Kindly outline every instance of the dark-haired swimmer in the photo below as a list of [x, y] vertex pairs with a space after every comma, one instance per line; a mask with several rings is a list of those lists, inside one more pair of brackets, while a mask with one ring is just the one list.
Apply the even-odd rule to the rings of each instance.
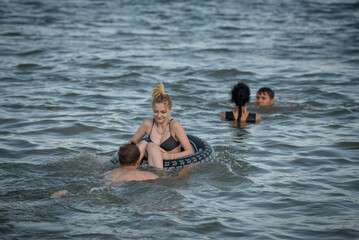
[[226, 120], [242, 122], [253, 123], [260, 121], [261, 117], [257, 114], [255, 113], [251, 113], [247, 111], [247, 104], [249, 103], [250, 97], [250, 90], [248, 86], [246, 84], [242, 83], [238, 83], [232, 87], [231, 94], [231, 102], [235, 103], [236, 104], [236, 108], [234, 111], [230, 111], [222, 112], [221, 117], [222, 118]]
[[[121, 165], [121, 167], [105, 173], [105, 180], [110, 181], [109, 187], [115, 186], [121, 182], [151, 180], [159, 178], [157, 175], [151, 172], [147, 171], [141, 171], [137, 169], [140, 164], [140, 151], [138, 147], [134, 144], [127, 143], [120, 147], [118, 153], [118, 160]], [[51, 195], [51, 198], [58, 198], [69, 193], [67, 190], [62, 190]]]
[[256, 106], [273, 106], [274, 102], [274, 94], [275, 94], [273, 90], [267, 87], [262, 87], [257, 91], [256, 98]]
[[[193, 150], [185, 132], [183, 128], [179, 122], [169, 117], [172, 110], [172, 101], [169, 94], [165, 93], [163, 84], [160, 84], [153, 90], [152, 97], [153, 119], [148, 119], [144, 121], [130, 141], [137, 144], [141, 152], [140, 160], [147, 155], [148, 165], [161, 169], [163, 168], [163, 160], [183, 157], [192, 154]], [[147, 140], [141, 140], [145, 135], [149, 136]], [[181, 145], [184, 150], [185, 151], [181, 151]]]
[[141, 162], [140, 155], [140, 151], [138, 147], [134, 144], [125, 144], [120, 147], [118, 154], [118, 160], [121, 165], [121, 167], [105, 173], [105, 179], [111, 181], [111, 186], [118, 184], [119, 182], [130, 181], [137, 181], [152, 180], [158, 178], [158, 176], [151, 172], [147, 171], [141, 171], [137, 169]]

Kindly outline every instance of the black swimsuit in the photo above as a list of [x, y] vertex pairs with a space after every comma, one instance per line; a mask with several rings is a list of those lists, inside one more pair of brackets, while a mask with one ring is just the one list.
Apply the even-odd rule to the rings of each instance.
[[[172, 135], [171, 132], [171, 121], [174, 119], [171, 119], [169, 123], [169, 125], [170, 137], [161, 143], [160, 147], [167, 151], [170, 151], [174, 149], [180, 145], [180, 142], [175, 140]], [[150, 132], [149, 131], [147, 142], [152, 142], [151, 137], [150, 137], [153, 127], [155, 120], [156, 119], [153, 119], [153, 123]]]
[[[247, 123], [255, 123], [256, 121], [256, 113], [250, 113], [249, 111], [249, 113], [246, 120]], [[235, 119], [234, 115], [232, 111], [226, 111], [225, 114], [225, 120], [234, 121]], [[241, 113], [240, 111], [237, 121], [240, 121], [241, 117]]]

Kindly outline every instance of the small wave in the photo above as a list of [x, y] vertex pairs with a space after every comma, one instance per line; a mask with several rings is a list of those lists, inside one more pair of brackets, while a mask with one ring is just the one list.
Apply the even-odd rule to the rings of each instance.
[[16, 66], [20, 69], [30, 69], [34, 68], [41, 67], [40, 65], [31, 63], [26, 63], [28, 64], [19, 64]]
[[24, 52], [18, 53], [18, 56], [28, 56], [40, 54], [44, 52], [44, 51], [40, 49], [37, 49], [33, 50]]
[[351, 150], [359, 150], [359, 142], [355, 142], [355, 141], [353, 142], [340, 142], [336, 144], [336, 146], [342, 149]]
[[349, 115], [353, 114], [353, 111], [347, 108], [340, 108], [338, 109], [333, 109], [325, 113], [324, 116], [328, 117], [329, 116], [333, 116], [333, 117], [337, 116], [341, 118], [345, 118]]
[[211, 48], [205, 48], [197, 50], [196, 52], [200, 53], [204, 52], [202, 53], [229, 53], [233, 52], [233, 50], [229, 48], [219, 47], [215, 47]]
[[24, 63], [22, 64], [18, 64], [17, 67], [20, 71], [21, 70], [49, 70], [53, 68], [54, 67], [49, 66], [45, 66], [33, 63]]
[[78, 135], [82, 133], [86, 133], [95, 131], [95, 130], [99, 128], [95, 126], [91, 126], [83, 123], [76, 123], [69, 126], [61, 127], [57, 127], [47, 128], [43, 130], [41, 130], [49, 134], [50, 133], [57, 133], [63, 136], [69, 136]]
[[22, 36], [22, 34], [18, 32], [5, 32], [7, 33], [2, 33], [1, 36], [8, 37], [18, 37]]
[[[344, 61], [348, 64], [352, 64], [354, 68], [355, 67], [356, 68], [359, 64], [359, 59], [352, 59]], [[359, 53], [359, 50], [358, 53], [357, 52], [356, 57]]]
[[90, 188], [88, 192], [91, 193], [99, 192], [102, 193], [107, 190], [108, 190], [108, 186], [106, 185], [102, 185], [104, 186], [99, 186]]
[[308, 84], [312, 84], [312, 78], [314, 77], [318, 77], [322, 79], [333, 78], [341, 77], [341, 74], [337, 73], [330, 72], [332, 73], [326, 72], [313, 72], [309, 73], [296, 75], [293, 77], [298, 78], [308, 78], [310, 79], [310, 83], [309, 81]]
[[227, 31], [238, 31], [242, 29], [240, 27], [232, 26], [220, 26], [220, 29]]
[[232, 78], [230, 79], [237, 78], [235, 77], [246, 75], [244, 76], [253, 75], [255, 74], [252, 72], [244, 71], [240, 71], [236, 69], [232, 68], [233, 69], [229, 69], [211, 70], [202, 70], [188, 74], [187, 75], [199, 74], [204, 75], [211, 77], [218, 78]]
[[79, 177], [90, 176], [94, 177], [104, 173], [104, 162], [109, 159], [103, 156], [100, 156], [86, 152], [82, 152], [77, 154], [55, 161], [47, 163], [42, 166], [42, 169], [46, 171], [49, 176], [63, 176], [64, 178], [69, 177]]

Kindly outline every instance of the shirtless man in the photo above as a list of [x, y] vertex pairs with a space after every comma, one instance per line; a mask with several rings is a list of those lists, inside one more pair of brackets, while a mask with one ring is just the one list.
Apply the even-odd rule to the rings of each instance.
[[116, 184], [120, 182], [127, 181], [137, 181], [150, 180], [158, 178], [158, 176], [151, 172], [147, 171], [141, 171], [137, 169], [140, 164], [140, 151], [138, 147], [134, 144], [129, 143], [120, 147], [118, 154], [118, 159], [122, 167], [113, 170], [105, 173], [106, 180], [110, 180], [112, 182], [111, 185]]
[[[151, 172], [147, 171], [141, 171], [137, 169], [140, 164], [140, 151], [138, 147], [134, 144], [127, 143], [120, 147], [118, 154], [118, 159], [122, 167], [113, 170], [105, 173], [105, 179], [111, 182], [109, 187], [116, 186], [119, 182], [134, 181], [139, 181], [150, 180], [158, 178], [158, 176]], [[51, 198], [56, 198], [60, 197], [69, 193], [67, 190], [62, 190], [51, 195]]]
[[274, 91], [267, 87], [262, 87], [257, 91], [256, 98], [256, 106], [273, 106], [274, 102]]

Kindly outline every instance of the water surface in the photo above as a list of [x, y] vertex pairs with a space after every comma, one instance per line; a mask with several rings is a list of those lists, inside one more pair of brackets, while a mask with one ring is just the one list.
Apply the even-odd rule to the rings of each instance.
[[[0, 185], [0, 232], [4, 239], [71, 239], [75, 238], [98, 239], [359, 239], [358, 119], [359, 89], [359, 3], [353, 0], [253, 1], [156, 1], [87, 1], [34, 1], [15, 0], [0, 2]], [[172, 117], [179, 121], [188, 133], [202, 138], [209, 142], [217, 153], [213, 163], [199, 165], [187, 173], [185, 179], [174, 179], [179, 170], [158, 173], [164, 178], [154, 181], [125, 183], [114, 189], [108, 190], [102, 180], [102, 173], [115, 168], [108, 160], [119, 146], [130, 139], [142, 121], [152, 117], [150, 97], [153, 88], [162, 81], [174, 102]], [[252, 100], [248, 110], [262, 115], [261, 123], [238, 126], [220, 119], [218, 113], [234, 108], [229, 101], [230, 88], [239, 81], [250, 85]], [[254, 106], [255, 92], [265, 85], [275, 90], [276, 108], [261, 108]], [[70, 196], [54, 200], [48, 196], [62, 189], [70, 190]]]

